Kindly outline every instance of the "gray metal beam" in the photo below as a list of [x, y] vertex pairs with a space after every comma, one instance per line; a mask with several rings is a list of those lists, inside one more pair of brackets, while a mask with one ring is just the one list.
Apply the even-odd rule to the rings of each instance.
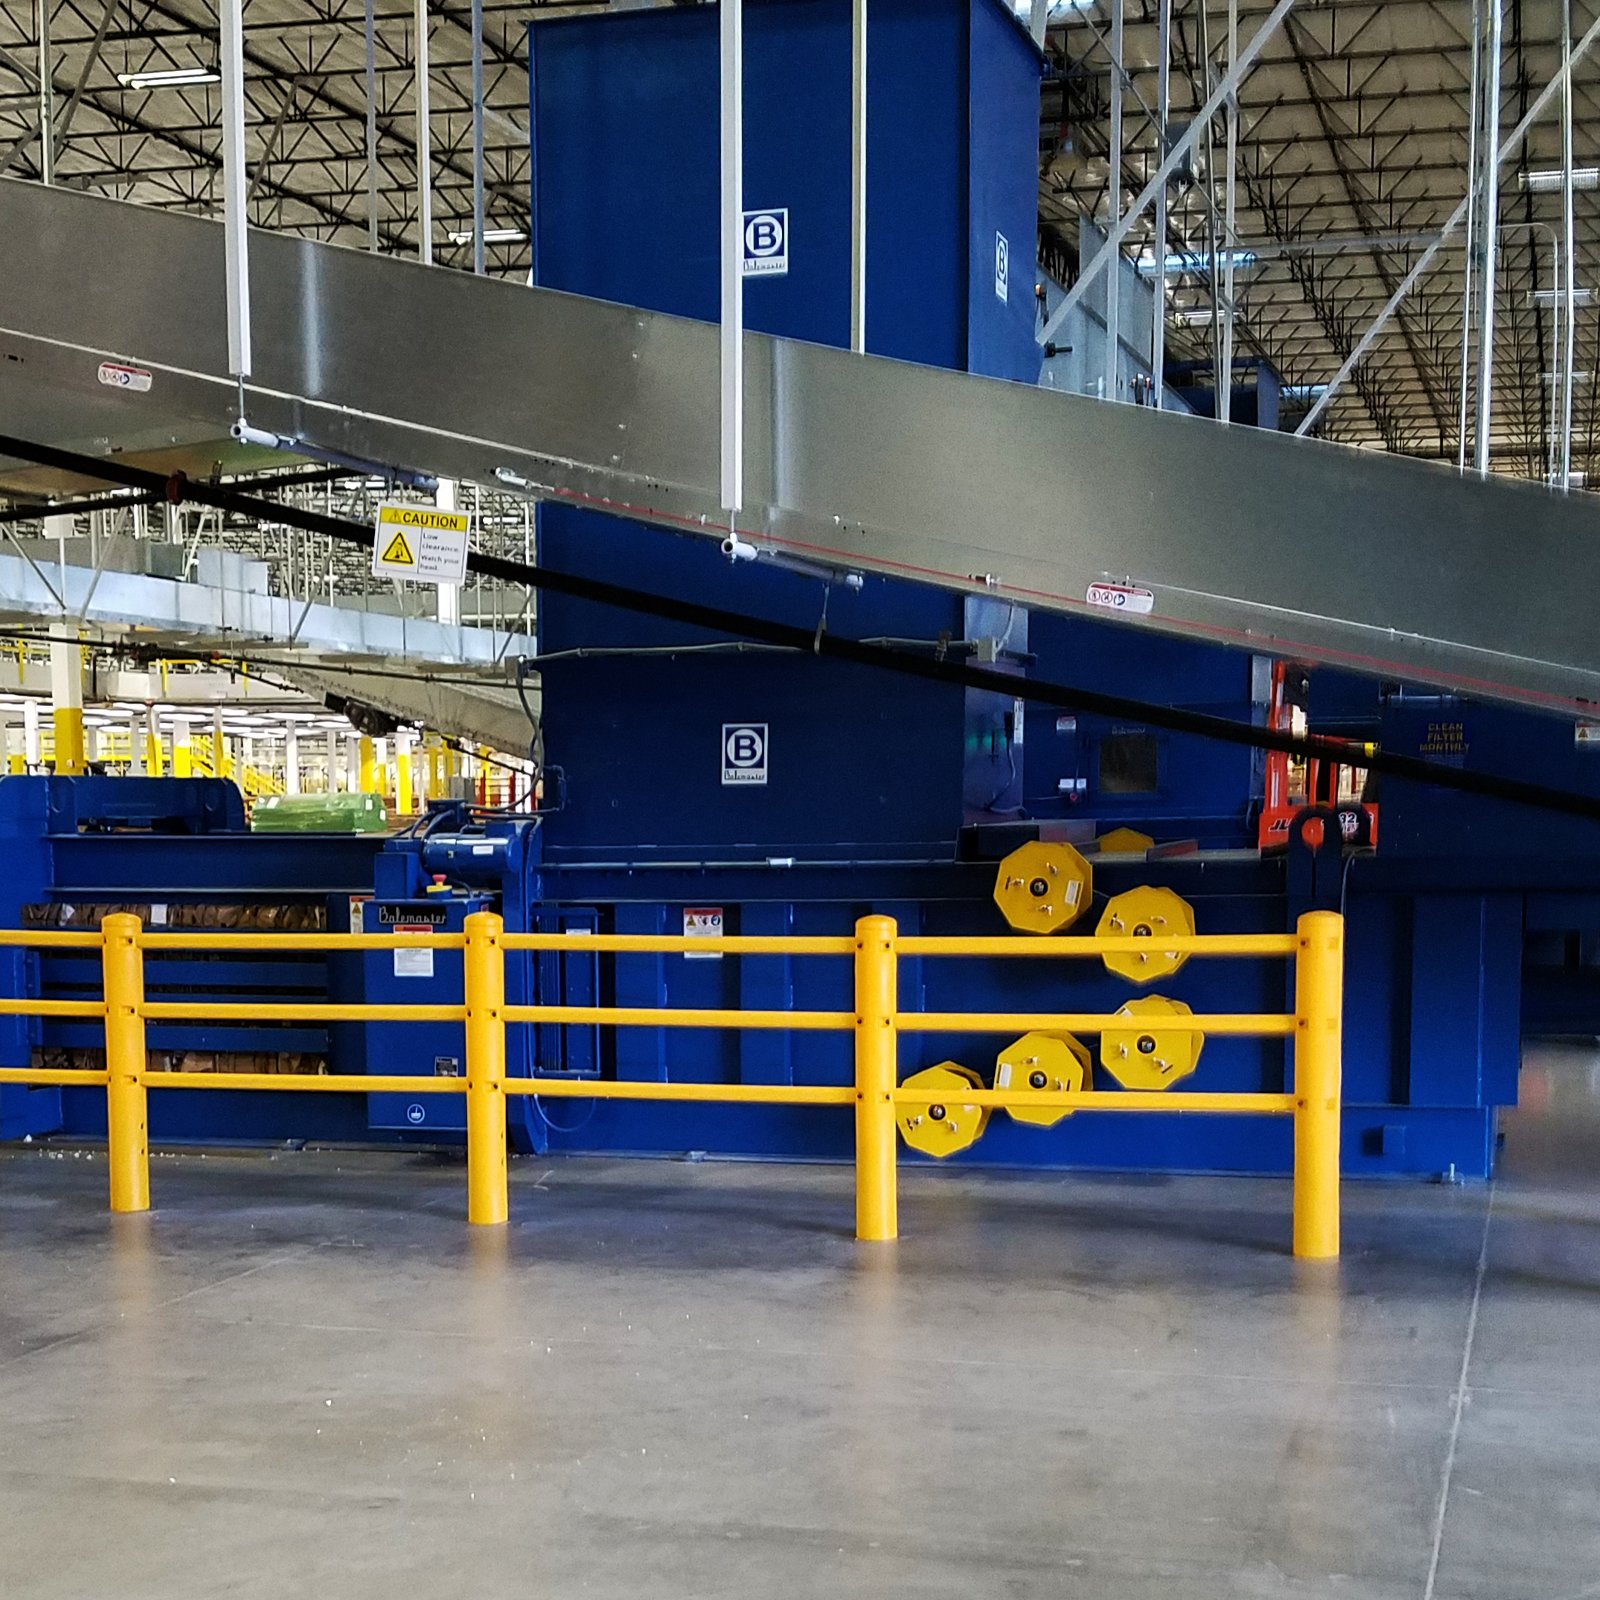
[[[1103, 615], [1086, 601], [1091, 585], [1128, 576], [1151, 592], [1151, 612], [1131, 625], [1571, 711], [1600, 700], [1600, 505], [1527, 484], [1466, 479], [1445, 468], [1088, 399], [746, 334], [744, 540], [823, 561], [1070, 614]], [[510, 468], [547, 500], [603, 509], [685, 533], [721, 538], [717, 327], [271, 234], [252, 236], [256, 317], [276, 335], [258, 350], [247, 396], [253, 423], [373, 462], [400, 462], [472, 482]], [[235, 390], [228, 376], [218, 225], [24, 183], [0, 184], [0, 236], [18, 241], [0, 325], [0, 432], [150, 462], [225, 459]], [[152, 373], [148, 391], [109, 390], [93, 380], [105, 352]], [[1104, 508], [1124, 500], [1131, 472], [1140, 484], [1140, 515], [1108, 519]], [[505, 350], [528, 351], [530, 362], [507, 369]], [[1306, 550], [1336, 551], [1337, 560], [1308, 561]]]

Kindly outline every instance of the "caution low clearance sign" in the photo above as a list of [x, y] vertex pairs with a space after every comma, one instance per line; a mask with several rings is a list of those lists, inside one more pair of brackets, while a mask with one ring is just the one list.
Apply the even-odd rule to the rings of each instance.
[[421, 504], [385, 503], [378, 508], [371, 571], [376, 576], [393, 577], [426, 584], [462, 583], [465, 579], [470, 517], [468, 513], [443, 510]]

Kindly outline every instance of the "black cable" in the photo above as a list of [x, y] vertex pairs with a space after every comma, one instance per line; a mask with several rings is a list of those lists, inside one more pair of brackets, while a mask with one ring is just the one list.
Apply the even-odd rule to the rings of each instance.
[[[932, 658], [776, 621], [482, 553], [468, 553], [467, 570], [519, 586], [567, 595], [631, 612], [898, 673], [955, 688], [974, 688], [1068, 711], [1087, 712], [1244, 747], [1337, 761], [1389, 776], [1600, 821], [1600, 798], [1498, 775], [1447, 766], [1420, 758], [1313, 734], [1297, 735], [1224, 717], [1071, 685], [1021, 677], [974, 663]], [[158, 489], [174, 503], [190, 500], [369, 547], [373, 536], [371, 526], [261, 499], [226, 486], [190, 480], [180, 473], [167, 476], [117, 460], [86, 456], [0, 433], [0, 454], [138, 489]]]

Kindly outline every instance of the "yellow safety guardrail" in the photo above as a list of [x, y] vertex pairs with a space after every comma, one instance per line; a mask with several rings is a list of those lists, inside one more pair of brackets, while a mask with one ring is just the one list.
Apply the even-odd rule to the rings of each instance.
[[[106, 1071], [0, 1068], [0, 1083], [103, 1085], [107, 1093], [111, 1207], [118, 1212], [149, 1207], [148, 1088], [464, 1094], [467, 1114], [468, 1218], [474, 1224], [499, 1224], [509, 1217], [506, 1096], [855, 1107], [857, 1238], [869, 1241], [897, 1238], [897, 1106], [931, 1106], [950, 1094], [899, 1083], [898, 1041], [900, 1033], [1088, 1031], [1126, 1026], [1126, 1017], [1097, 1013], [932, 1013], [900, 1011], [896, 984], [900, 957], [1076, 957], [1148, 951], [1149, 941], [1123, 937], [904, 937], [888, 916], [862, 917], [853, 937], [504, 934], [501, 917], [485, 912], [468, 916], [464, 934], [380, 935], [146, 932], [132, 914], [107, 915], [99, 932], [0, 931], [0, 944], [101, 949], [105, 1001], [4, 999], [0, 1013], [104, 1018]], [[1187, 1015], [1162, 1021], [1165, 1031], [1294, 1039], [1294, 1089], [1287, 1093], [961, 1089], [964, 1106], [1109, 1112], [1291, 1115], [1294, 1119], [1293, 1248], [1297, 1257], [1332, 1258], [1339, 1253], [1339, 1163], [1343, 918], [1313, 911], [1288, 935], [1195, 935], [1162, 940], [1162, 948], [1197, 957], [1283, 957], [1295, 960], [1295, 1010], [1291, 1013]], [[505, 1037], [508, 1024], [575, 1023], [621, 1026], [849, 1031], [855, 1038], [855, 1082], [841, 1087], [507, 1077]], [[617, 953], [849, 956], [854, 960], [854, 1010], [847, 1012], [506, 1004], [504, 952], [561, 949]], [[465, 1078], [354, 1074], [148, 1073], [145, 1022], [167, 1020], [462, 1021], [466, 1030]], [[464, 952], [462, 1004], [224, 1003], [145, 1000], [144, 950], [390, 951], [406, 947]]]

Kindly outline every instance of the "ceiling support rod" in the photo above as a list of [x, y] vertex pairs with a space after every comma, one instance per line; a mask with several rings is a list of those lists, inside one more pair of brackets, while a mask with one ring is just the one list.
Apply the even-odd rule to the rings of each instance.
[[729, 516], [730, 534], [742, 504], [743, 474], [743, 312], [742, 273], [743, 255], [742, 0], [721, 0], [719, 7], [720, 91], [720, 172], [721, 236], [720, 415], [721, 505]]

